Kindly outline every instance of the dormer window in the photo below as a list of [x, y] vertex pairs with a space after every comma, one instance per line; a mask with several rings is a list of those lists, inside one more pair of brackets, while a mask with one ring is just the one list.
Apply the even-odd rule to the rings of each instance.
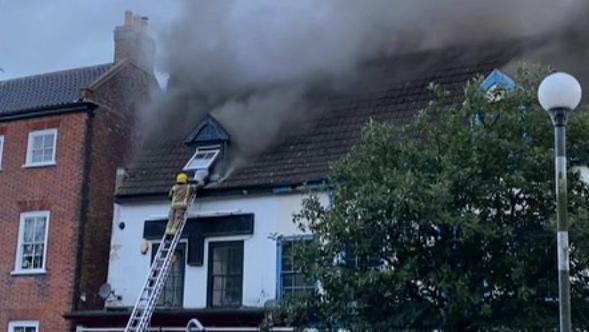
[[209, 148], [199, 148], [196, 152], [188, 162], [183, 169], [185, 171], [209, 170], [209, 168], [215, 160], [221, 150], [217, 147], [211, 147]]
[[220, 124], [211, 116], [207, 116], [186, 139], [185, 143], [193, 152], [192, 156], [184, 167], [184, 171], [192, 171], [196, 173], [199, 171], [208, 171], [209, 175], [209, 181], [215, 182], [222, 178], [225, 172], [229, 160], [227, 155], [229, 143], [229, 137]]
[[480, 85], [480, 89], [486, 94], [489, 101], [493, 102], [501, 100], [504, 97], [505, 93], [515, 90], [516, 86], [515, 82], [508, 76], [500, 71], [496, 69], [490, 73]]
[[[507, 93], [514, 91], [517, 87], [515, 81], [508, 76], [497, 69], [494, 69], [482, 82], [480, 85], [480, 89], [486, 96], [488, 101], [491, 103], [497, 102], [503, 99]], [[493, 122], [495, 117], [481, 113], [480, 113], [479, 114], [475, 114], [471, 120], [472, 125], [480, 125], [486, 122]]]

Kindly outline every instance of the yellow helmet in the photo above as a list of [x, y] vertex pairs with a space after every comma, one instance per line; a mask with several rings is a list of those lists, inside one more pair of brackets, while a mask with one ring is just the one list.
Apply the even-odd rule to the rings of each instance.
[[188, 182], [188, 178], [186, 174], [184, 173], [179, 173], [176, 178], [176, 182], [179, 184], [186, 184]]

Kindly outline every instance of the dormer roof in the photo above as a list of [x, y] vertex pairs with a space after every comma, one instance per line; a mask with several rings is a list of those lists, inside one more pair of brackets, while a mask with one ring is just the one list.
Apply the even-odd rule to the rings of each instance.
[[488, 93], [493, 90], [499, 87], [506, 91], [512, 91], [515, 89], [516, 85], [515, 81], [505, 74], [498, 69], [494, 69], [483, 81], [480, 87], [482, 92]]
[[185, 139], [184, 143], [188, 145], [207, 145], [224, 143], [229, 141], [229, 136], [223, 128], [215, 119], [210, 116], [207, 116], [204, 121], [202, 121], [192, 133]]

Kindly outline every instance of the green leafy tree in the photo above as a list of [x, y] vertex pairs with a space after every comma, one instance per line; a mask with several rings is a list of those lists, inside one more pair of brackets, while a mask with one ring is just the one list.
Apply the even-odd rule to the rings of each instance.
[[[434, 99], [412, 124], [402, 127], [391, 124], [371, 122], [364, 131], [362, 141], [345, 159], [335, 165], [329, 184], [330, 206], [325, 208], [314, 194], [305, 200], [303, 209], [294, 219], [301, 227], [313, 233], [315, 239], [296, 254], [304, 261], [304, 271], [309, 278], [319, 281], [319, 291], [304, 298], [293, 299], [274, 314], [281, 322], [302, 326], [314, 325], [322, 329], [342, 327], [352, 331], [392, 331], [399, 328], [441, 328], [445, 330], [549, 330], [558, 327], [558, 321], [553, 144], [553, 131], [549, 118], [537, 103], [536, 91], [539, 81], [548, 71], [522, 67], [518, 76], [518, 88], [491, 102], [479, 88], [480, 80], [474, 80], [465, 87], [462, 102], [456, 103], [456, 96], [433, 86]], [[574, 165], [589, 164], [589, 112], [578, 112], [569, 119], [568, 134], [569, 168], [569, 219], [571, 235], [571, 282], [573, 321], [575, 327], [589, 328], [589, 187], [581, 181]]]

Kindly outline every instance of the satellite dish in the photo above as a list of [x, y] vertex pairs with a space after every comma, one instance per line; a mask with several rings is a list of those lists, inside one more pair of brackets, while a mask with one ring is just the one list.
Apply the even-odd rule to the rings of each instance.
[[111, 285], [108, 283], [104, 283], [104, 284], [100, 286], [98, 293], [99, 297], [103, 299], [104, 300], [108, 299], [113, 293]]

